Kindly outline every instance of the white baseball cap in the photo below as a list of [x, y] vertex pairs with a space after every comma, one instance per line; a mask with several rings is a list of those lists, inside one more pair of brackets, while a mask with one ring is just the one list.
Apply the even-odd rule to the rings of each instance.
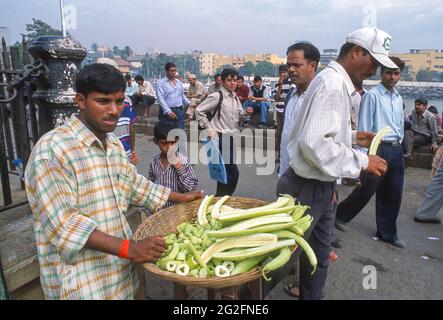
[[398, 69], [398, 67], [389, 57], [389, 51], [391, 47], [392, 37], [387, 33], [379, 29], [375, 28], [361, 28], [351, 33], [347, 38], [346, 42], [356, 44], [369, 51], [372, 56], [381, 64], [387, 68], [392, 69]]

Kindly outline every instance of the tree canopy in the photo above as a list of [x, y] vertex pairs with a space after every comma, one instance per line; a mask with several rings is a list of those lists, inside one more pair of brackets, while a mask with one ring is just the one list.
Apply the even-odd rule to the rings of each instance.
[[33, 23], [31, 24], [26, 24], [26, 28], [27, 34], [25, 34], [31, 41], [41, 36], [48, 35], [55, 35], [60, 36], [62, 35], [62, 31], [51, 27], [50, 25], [43, 21], [38, 19], [33, 18]]

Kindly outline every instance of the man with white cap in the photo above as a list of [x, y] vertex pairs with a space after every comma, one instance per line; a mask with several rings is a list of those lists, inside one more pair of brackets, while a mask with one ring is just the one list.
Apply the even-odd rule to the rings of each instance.
[[326, 281], [331, 247], [331, 238], [334, 222], [333, 205], [337, 179], [346, 177], [357, 178], [363, 170], [378, 177], [387, 171], [386, 161], [377, 156], [369, 156], [351, 148], [354, 143], [367, 148], [376, 134], [367, 132], [351, 132], [351, 109], [360, 103], [360, 96], [355, 86], [375, 74], [380, 64], [390, 68], [396, 68], [395, 64], [388, 58], [391, 38], [387, 33], [376, 29], [364, 28], [351, 33], [342, 48], [338, 60], [332, 62], [311, 82], [299, 111], [298, 119], [295, 124], [288, 147], [290, 167], [280, 179], [277, 188], [278, 194], [290, 194], [296, 197], [299, 202], [310, 207], [309, 213], [314, 219], [311, 228], [306, 232], [305, 237], [315, 253], [318, 261], [317, 271], [312, 275], [312, 268], [306, 255], [298, 249], [296, 255], [300, 254], [300, 299], [321, 300]]

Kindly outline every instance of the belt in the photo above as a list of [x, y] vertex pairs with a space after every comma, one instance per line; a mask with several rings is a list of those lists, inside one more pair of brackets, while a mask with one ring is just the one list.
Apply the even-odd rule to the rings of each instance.
[[384, 145], [390, 146], [394, 147], [401, 146], [401, 143], [397, 140], [393, 141], [382, 141], [381, 144]]
[[173, 109], [183, 109], [183, 106], [178, 106], [177, 107], [173, 107], [169, 108], [172, 110]]

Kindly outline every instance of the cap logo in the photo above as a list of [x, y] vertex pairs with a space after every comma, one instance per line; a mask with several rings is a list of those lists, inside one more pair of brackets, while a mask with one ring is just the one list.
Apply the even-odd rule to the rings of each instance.
[[386, 38], [385, 39], [383, 44], [383, 48], [387, 51], [389, 51], [391, 47], [391, 45], [392, 39], [388, 37]]

